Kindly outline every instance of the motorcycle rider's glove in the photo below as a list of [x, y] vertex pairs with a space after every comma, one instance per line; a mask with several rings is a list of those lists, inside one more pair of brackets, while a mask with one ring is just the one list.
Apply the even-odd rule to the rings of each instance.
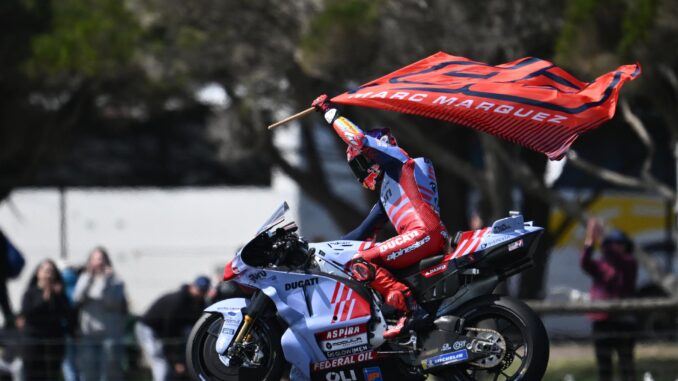
[[368, 283], [374, 280], [376, 271], [373, 265], [361, 258], [353, 258], [348, 264], [353, 280], [354, 279], [360, 282]]
[[319, 96], [312, 102], [311, 106], [315, 108], [316, 110], [320, 112], [325, 113], [331, 109], [332, 105], [327, 95], [323, 94]]

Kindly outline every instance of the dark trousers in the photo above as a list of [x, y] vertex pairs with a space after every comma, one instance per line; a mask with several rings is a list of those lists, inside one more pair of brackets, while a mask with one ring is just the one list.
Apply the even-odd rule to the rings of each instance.
[[0, 308], [2, 309], [2, 313], [4, 318], [4, 322], [5, 328], [14, 328], [14, 315], [11, 308], [6, 283], [7, 279], [2, 278], [4, 279], [0, 279]]
[[62, 372], [61, 367], [65, 351], [63, 338], [42, 338], [29, 336], [24, 338], [22, 349], [23, 368], [26, 381], [36, 381], [57, 380], [61, 379]]
[[631, 323], [608, 321], [597, 321], [593, 323], [593, 334], [595, 353], [598, 366], [598, 381], [612, 381], [613, 371], [612, 357], [614, 352], [617, 352], [620, 376], [620, 380], [625, 381], [635, 381], [634, 351], [635, 341], [633, 337], [635, 330], [635, 325]]

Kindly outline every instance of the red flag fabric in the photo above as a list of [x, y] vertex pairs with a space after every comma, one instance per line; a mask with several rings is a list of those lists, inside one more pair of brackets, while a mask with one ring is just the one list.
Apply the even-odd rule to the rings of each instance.
[[582, 82], [549, 61], [530, 57], [495, 66], [440, 52], [361, 86], [357, 89], [334, 97], [331, 101], [342, 104], [378, 108], [439, 119], [473, 128], [508, 140], [545, 154], [551, 159], [561, 159], [578, 136], [598, 126], [613, 117], [621, 86], [627, 81], [635, 79], [642, 71], [639, 64], [621, 66], [615, 71], [602, 75], [591, 83]]

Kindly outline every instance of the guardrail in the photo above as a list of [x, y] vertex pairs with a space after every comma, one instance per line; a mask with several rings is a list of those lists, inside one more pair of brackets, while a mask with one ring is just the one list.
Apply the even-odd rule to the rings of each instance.
[[674, 310], [678, 311], [678, 298], [629, 298], [627, 299], [606, 300], [584, 301], [586, 300], [563, 301], [553, 301], [531, 300], [524, 301], [535, 311], [540, 314], [578, 314], [590, 312], [635, 312], [665, 310]]

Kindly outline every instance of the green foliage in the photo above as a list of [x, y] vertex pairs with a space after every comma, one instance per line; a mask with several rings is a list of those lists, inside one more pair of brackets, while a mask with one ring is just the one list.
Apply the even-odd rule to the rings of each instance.
[[312, 20], [309, 30], [305, 35], [301, 42], [301, 46], [305, 51], [310, 52], [320, 49], [341, 29], [359, 31], [374, 25], [378, 19], [378, 1], [360, 0], [334, 0], [323, 11]]
[[132, 13], [125, 6], [125, 2], [121, 0], [52, 0], [53, 15], [50, 30], [35, 37], [31, 42], [32, 54], [25, 66], [29, 75], [36, 77], [67, 75], [81, 75], [86, 77], [105, 76], [127, 66], [131, 60], [141, 33], [141, 29]]
[[600, 0], [571, 0], [568, 3], [561, 33], [556, 43], [556, 50], [557, 54], [566, 54], [570, 50], [575, 43], [579, 28], [586, 22], [590, 20], [593, 16], [594, 11]]
[[374, 62], [374, 57], [378, 48], [376, 44], [378, 37], [378, 29], [380, 13], [380, 1], [356, 0], [331, 0], [322, 11], [311, 19], [308, 29], [301, 39], [299, 45], [300, 54], [297, 59], [305, 73], [313, 77], [319, 78], [323, 77], [329, 80], [336, 78], [347, 78], [364, 75], [364, 71]]
[[560, 58], [571, 56], [574, 52], [588, 47], [595, 52], [610, 52], [626, 59], [633, 47], [640, 43], [648, 36], [656, 18], [657, 9], [659, 5], [659, 0], [572, 0], [568, 4], [562, 30], [556, 45], [556, 51]]
[[647, 37], [656, 17], [659, 0], [633, 0], [629, 6], [623, 21], [623, 36], [618, 48], [620, 55], [627, 55], [636, 43], [643, 41]]

